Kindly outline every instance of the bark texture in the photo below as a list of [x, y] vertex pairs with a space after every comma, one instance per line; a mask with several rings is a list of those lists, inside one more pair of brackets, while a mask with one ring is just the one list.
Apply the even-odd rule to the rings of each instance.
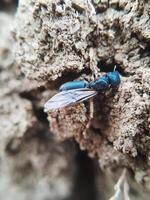
[[[13, 30], [14, 17], [0, 11], [0, 22], [1, 26], [0, 33], [0, 87], [1, 91], [0, 96], [0, 157], [1, 161], [0, 166], [0, 199], [7, 200], [14, 200], [18, 199], [22, 200], [27, 199], [35, 199], [40, 200], [49, 199], [54, 200], [65, 199], [71, 195], [73, 183], [72, 180], [76, 171], [74, 160], [75, 158], [75, 150], [71, 150], [70, 144], [66, 143], [61, 144], [55, 140], [49, 132], [47, 120], [42, 121], [43, 112], [34, 103], [34, 93], [38, 92], [36, 85], [31, 81], [26, 80], [19, 72], [19, 67], [14, 60], [14, 55], [12, 51], [13, 42], [11, 34], [11, 30]], [[69, 150], [70, 154], [65, 153]]]
[[[17, 190], [20, 199], [28, 198], [41, 200], [48, 199], [107, 199], [113, 194], [113, 186], [119, 176], [118, 169], [128, 168], [130, 172], [129, 179], [132, 199], [149, 199], [146, 192], [150, 192], [150, 147], [149, 114], [150, 46], [150, 1], [104, 0], [99, 1], [71, 0], [20, 0], [15, 20], [1, 12], [0, 19], [5, 31], [0, 31], [0, 59], [1, 72], [0, 76], [1, 86], [0, 115], [1, 123], [0, 128], [1, 136], [0, 143], [2, 162], [2, 171], [7, 170], [7, 183], [0, 182], [4, 188], [13, 181], [17, 184], [13, 185], [9, 192], [13, 195]], [[90, 120], [89, 101], [48, 114], [48, 122], [46, 119], [46, 115], [43, 111], [43, 105], [56, 91], [61, 84], [70, 80], [86, 80], [91, 81], [97, 75], [101, 75], [105, 72], [112, 71], [115, 65], [121, 76], [121, 85], [115, 89], [111, 89], [105, 93], [98, 95], [94, 98], [94, 118]], [[97, 171], [96, 164], [78, 150], [74, 142], [70, 144], [72, 140], [78, 142], [80, 150], [86, 150], [89, 156], [95, 159], [105, 174]], [[89, 195], [80, 182], [87, 179], [84, 183], [90, 190]], [[10, 39], [10, 27], [13, 23], [12, 33], [15, 40]], [[22, 193], [18, 191], [20, 187], [24, 189]], [[14, 47], [15, 59], [12, 50], [12, 46]], [[33, 185], [29, 190], [25, 188]], [[106, 188], [106, 191], [102, 190], [102, 186]], [[90, 121], [90, 127], [86, 128]], [[21, 186], [17, 183], [21, 181]], [[101, 179], [105, 180], [102, 184]]]

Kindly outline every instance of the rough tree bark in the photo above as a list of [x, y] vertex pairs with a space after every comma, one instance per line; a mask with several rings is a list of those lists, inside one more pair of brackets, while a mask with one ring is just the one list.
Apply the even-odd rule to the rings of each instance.
[[[4, 188], [0, 195], [3, 195], [9, 200], [4, 194], [7, 186], [11, 186], [8, 195], [16, 199], [15, 192], [20, 199], [28, 198], [41, 200], [46, 199], [109, 199], [113, 194], [113, 187], [122, 170], [126, 167], [129, 171], [128, 178], [131, 199], [149, 199], [150, 183], [150, 155], [149, 108], [150, 50], [150, 2], [145, 0], [140, 1], [136, 0], [129, 1], [125, 0], [87, 0], [21, 0], [18, 9], [15, 20], [1, 13], [0, 19], [5, 31], [0, 32], [2, 41], [0, 42], [1, 72], [0, 76], [1, 86], [0, 115], [1, 123], [0, 127], [1, 137], [0, 141], [2, 164], [3, 179], [8, 181], [1, 181], [0, 183]], [[43, 105], [56, 91], [61, 84], [67, 81], [76, 79], [81, 80], [92, 80], [96, 74], [100, 75], [113, 70], [115, 65], [121, 76], [121, 82], [120, 86], [94, 98], [94, 117], [90, 122], [90, 127], [86, 130], [86, 126], [90, 119], [89, 106], [88, 101], [77, 105], [48, 114], [48, 122], [46, 119], [46, 115], [43, 111]], [[12, 32], [15, 41], [10, 40], [10, 25], [14, 22]], [[93, 158], [94, 162], [79, 151], [86, 150], [88, 156]], [[13, 57], [12, 46], [14, 46], [15, 58]], [[85, 183], [87, 190], [81, 184]], [[98, 163], [100, 169], [96, 168]], [[102, 169], [103, 173], [98, 171]]]

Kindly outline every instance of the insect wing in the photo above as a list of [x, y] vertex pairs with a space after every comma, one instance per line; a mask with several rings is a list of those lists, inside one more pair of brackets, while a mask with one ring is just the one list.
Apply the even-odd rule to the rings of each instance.
[[76, 103], [81, 102], [96, 95], [97, 93], [97, 91], [86, 88], [81, 88], [83, 89], [79, 88], [81, 89], [75, 89], [64, 91], [61, 92], [52, 97], [52, 98], [45, 103], [44, 108], [45, 106], [45, 111], [46, 111], [62, 108], [67, 106], [72, 105]]

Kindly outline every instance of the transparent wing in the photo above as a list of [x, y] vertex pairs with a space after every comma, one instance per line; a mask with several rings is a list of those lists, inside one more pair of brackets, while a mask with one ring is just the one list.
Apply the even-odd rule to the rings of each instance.
[[83, 89], [79, 88], [81, 89], [74, 89], [60, 92], [52, 97], [52, 98], [47, 101], [44, 106], [45, 110], [46, 111], [62, 108], [67, 106], [75, 104], [79, 102], [81, 102], [96, 95], [97, 93], [97, 91], [86, 88], [81, 88]]

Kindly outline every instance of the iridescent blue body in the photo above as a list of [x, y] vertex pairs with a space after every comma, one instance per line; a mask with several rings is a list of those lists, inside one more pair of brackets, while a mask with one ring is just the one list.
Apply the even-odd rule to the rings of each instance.
[[118, 71], [112, 71], [114, 72], [109, 72], [93, 81], [89, 83], [87, 83], [84, 81], [71, 81], [63, 84], [59, 89], [59, 91], [63, 91], [75, 89], [84, 88], [89, 88], [93, 89], [97, 91], [100, 91], [108, 89], [111, 87], [117, 87], [115, 86], [119, 85], [120, 81], [120, 77]]
[[120, 83], [120, 77], [118, 71], [112, 71], [114, 72], [109, 72], [93, 81], [89, 83], [87, 83], [84, 81], [74, 81], [68, 82], [62, 85], [61, 86], [59, 89], [60, 92], [55, 95], [45, 103], [44, 108], [45, 106], [45, 111], [53, 110], [58, 109], [65, 107], [70, 106], [83, 101], [92, 97], [96, 95], [100, 92], [102, 92], [110, 88], [112, 88], [118, 86]]
[[64, 84], [60, 86], [59, 91], [64, 91], [73, 89], [84, 88], [88, 87], [88, 83], [87, 83], [84, 81], [69, 81], [71, 82], [64, 83]]

